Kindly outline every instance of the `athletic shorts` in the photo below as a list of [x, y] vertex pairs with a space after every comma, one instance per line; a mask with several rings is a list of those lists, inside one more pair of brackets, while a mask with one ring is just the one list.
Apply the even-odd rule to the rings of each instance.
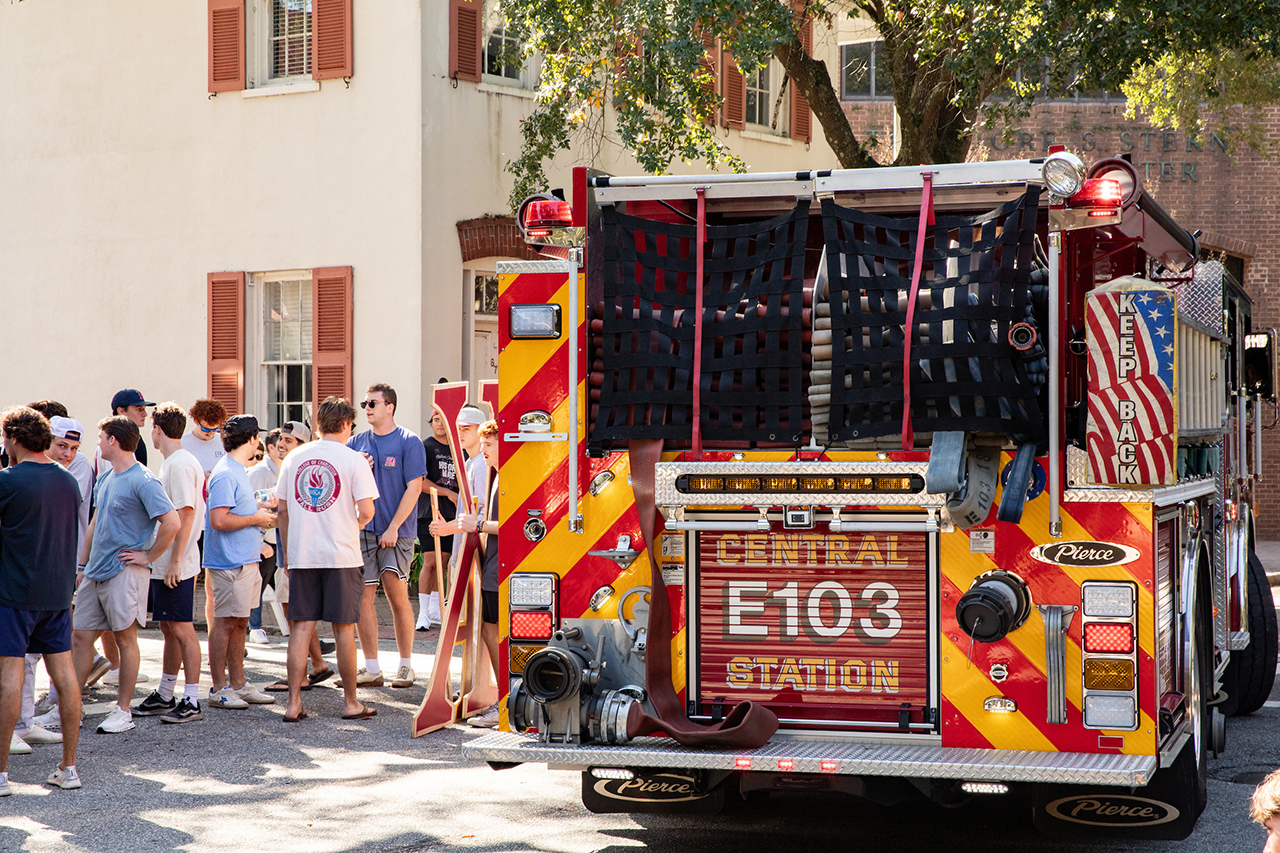
[[162, 579], [152, 578], [150, 583], [148, 607], [155, 622], [193, 622], [195, 576], [181, 581], [173, 588], [169, 588]]
[[403, 582], [407, 583], [413, 556], [414, 539], [410, 537], [398, 537], [395, 547], [389, 548], [379, 547], [377, 534], [369, 530], [361, 531], [361, 545], [364, 564], [364, 581], [366, 585], [375, 585], [379, 582], [381, 573], [389, 571], [394, 572]]
[[0, 605], [0, 657], [23, 657], [28, 654], [57, 654], [70, 651], [72, 623], [70, 609], [51, 611], [27, 611]]
[[214, 605], [214, 617], [219, 618], [248, 618], [252, 609], [257, 607], [261, 589], [261, 580], [257, 562], [253, 562], [234, 570], [206, 569], [207, 577], [206, 590], [212, 589]]
[[499, 592], [495, 591], [481, 590], [482, 602], [482, 614], [483, 622], [491, 624], [497, 624], [499, 620]]
[[290, 621], [324, 621], [334, 624], [353, 624], [359, 622], [365, 586], [363, 576], [363, 571], [360, 567], [339, 568], [290, 569], [291, 598], [289, 615]]
[[73, 599], [73, 628], [77, 630], [100, 630], [125, 631], [133, 621], [140, 626], [146, 626], [149, 583], [151, 579], [149, 567], [126, 566], [118, 574], [104, 581], [96, 581], [86, 577], [82, 581]]
[[436, 540], [439, 539], [442, 556], [452, 554], [454, 536], [452, 534], [438, 537], [434, 537], [429, 531], [429, 519], [424, 520], [428, 522], [419, 526], [418, 533], [418, 540], [424, 554], [434, 554]]

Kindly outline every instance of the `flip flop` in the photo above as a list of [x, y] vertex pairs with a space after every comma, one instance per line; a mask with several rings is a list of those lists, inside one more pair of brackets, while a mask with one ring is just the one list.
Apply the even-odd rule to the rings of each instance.
[[[264, 690], [268, 692], [279, 692], [283, 693], [288, 691], [289, 687], [287, 681], [278, 681], [265, 687]], [[312, 688], [311, 684], [303, 684], [300, 689], [304, 691], [311, 690]]]
[[377, 713], [376, 707], [362, 703], [361, 710], [353, 714], [342, 714], [342, 720], [362, 720], [374, 717]]
[[331, 678], [335, 675], [335, 671], [332, 667], [328, 667], [324, 670], [319, 672], [314, 672], [308, 675], [309, 686], [321, 683]]
[[302, 709], [296, 717], [293, 717], [286, 715], [282, 718], [285, 723], [295, 723], [307, 718], [309, 716], [306, 710]]

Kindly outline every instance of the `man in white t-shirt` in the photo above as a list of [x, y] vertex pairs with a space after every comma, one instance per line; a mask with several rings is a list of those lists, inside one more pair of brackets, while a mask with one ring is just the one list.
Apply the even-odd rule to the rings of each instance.
[[181, 447], [193, 455], [201, 465], [207, 480], [214, 467], [226, 454], [220, 434], [223, 425], [227, 419], [227, 413], [223, 404], [216, 400], [204, 398], [197, 400], [191, 407], [188, 413], [192, 424], [192, 430], [181, 438]]
[[300, 447], [285, 457], [275, 493], [286, 568], [289, 572], [290, 628], [287, 661], [289, 693], [284, 721], [293, 723], [308, 716], [300, 703], [310, 643], [318, 620], [330, 621], [335, 635], [338, 668], [344, 687], [344, 719], [366, 719], [376, 714], [376, 709], [357, 700], [355, 626], [360, 618], [365, 583], [359, 531], [372, 519], [378, 491], [366, 458], [345, 445], [351, 434], [356, 411], [348, 400], [330, 396], [319, 405], [314, 423], [321, 440]]
[[[170, 548], [151, 564], [149, 608], [163, 635], [162, 673], [158, 688], [131, 710], [134, 715], [159, 716], [164, 723], [182, 723], [202, 719], [198, 696], [201, 662], [201, 652], [193, 621], [195, 578], [200, 574], [200, 558], [197, 543], [205, 518], [204, 473], [198, 460], [181, 446], [187, 419], [184, 412], [175, 402], [159, 404], [152, 414], [152, 444], [165, 457], [158, 478], [179, 516], [180, 526]], [[180, 665], [185, 675], [183, 698], [179, 703], [174, 696]]]

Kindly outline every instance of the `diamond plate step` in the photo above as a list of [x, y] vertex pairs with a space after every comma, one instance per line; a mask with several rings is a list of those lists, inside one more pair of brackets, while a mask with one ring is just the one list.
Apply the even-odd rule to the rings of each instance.
[[546, 763], [562, 767], [617, 766], [777, 772], [779, 758], [793, 761], [789, 772], [952, 779], [1141, 786], [1149, 783], [1157, 766], [1156, 756], [955, 748], [924, 745], [874, 744], [776, 739], [756, 750], [733, 751], [687, 748], [661, 738], [640, 738], [625, 746], [543, 744], [528, 734], [494, 732], [463, 745], [463, 754], [468, 758], [503, 763]]

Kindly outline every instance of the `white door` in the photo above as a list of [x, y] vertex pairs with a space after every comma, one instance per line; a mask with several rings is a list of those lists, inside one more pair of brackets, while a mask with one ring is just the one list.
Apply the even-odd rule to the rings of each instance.
[[479, 382], [483, 380], [495, 380], [499, 377], [497, 372], [498, 358], [498, 334], [496, 322], [488, 321], [477, 317], [472, 349], [471, 384], [469, 395], [471, 400], [479, 400]]

